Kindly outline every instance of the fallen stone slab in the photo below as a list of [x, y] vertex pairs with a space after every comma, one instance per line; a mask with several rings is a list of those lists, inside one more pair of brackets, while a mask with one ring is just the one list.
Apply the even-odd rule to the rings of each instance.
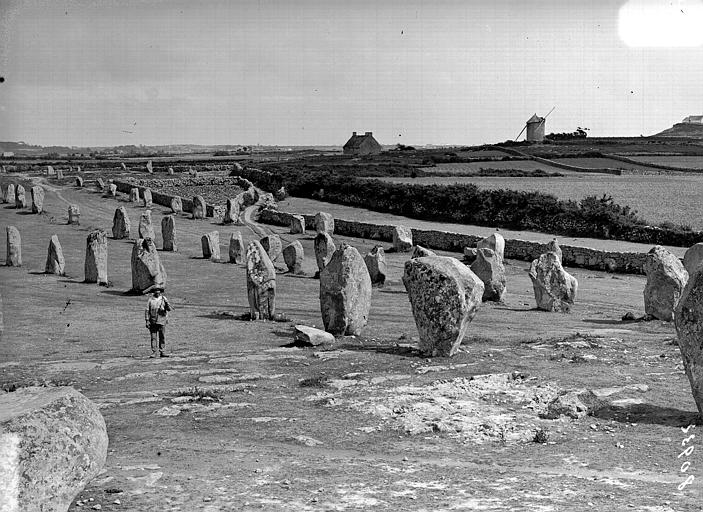
[[75, 498], [102, 469], [107, 458], [108, 438], [105, 422], [96, 405], [71, 387], [27, 387], [8, 393], [0, 393], [0, 485], [0, 510], [10, 512], [38, 511], [47, 512], [66, 512]]
[[324, 344], [331, 344], [335, 342], [335, 337], [330, 333], [316, 328], [303, 325], [296, 325], [294, 328], [294, 341], [301, 342], [314, 346], [318, 346]]

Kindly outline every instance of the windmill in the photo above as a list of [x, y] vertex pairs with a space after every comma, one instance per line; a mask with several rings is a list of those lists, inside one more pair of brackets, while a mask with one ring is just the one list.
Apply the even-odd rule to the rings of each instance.
[[535, 114], [528, 120], [521, 131], [515, 139], [517, 141], [524, 131], [527, 129], [526, 140], [531, 141], [541, 141], [544, 139], [545, 131], [545, 122], [547, 117], [554, 111], [556, 107], [553, 107], [544, 117], [540, 117]]

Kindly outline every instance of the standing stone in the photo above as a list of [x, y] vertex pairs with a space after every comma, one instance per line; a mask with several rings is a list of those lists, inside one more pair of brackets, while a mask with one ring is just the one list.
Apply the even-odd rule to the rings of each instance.
[[175, 219], [172, 214], [162, 217], [161, 223], [163, 246], [163, 251], [177, 251], [177, 241]]
[[266, 252], [258, 241], [251, 241], [248, 246], [246, 251], [247, 285], [248, 299], [250, 307], [250, 319], [255, 320], [261, 319], [268, 320], [273, 320], [275, 312], [276, 276], [274, 266]]
[[336, 249], [336, 246], [332, 238], [328, 232], [323, 231], [318, 233], [314, 240], [314, 247], [316, 260], [319, 271], [321, 271], [327, 265]]
[[488, 301], [501, 302], [506, 292], [506, 278], [503, 260], [496, 252], [489, 248], [479, 248], [477, 251], [477, 257], [470, 267], [472, 271], [484, 283], [484, 292], [482, 297], [482, 301]]
[[139, 189], [136, 187], [132, 187], [130, 190], [130, 202], [137, 203], [139, 202], [140, 198]]
[[146, 165], [147, 172], [151, 174], [153, 173], [153, 165], [151, 160], [149, 160]]
[[236, 199], [230, 198], [227, 199], [225, 212], [223, 220], [223, 223], [228, 224], [233, 223], [237, 223], [239, 219], [240, 209], [240, 204]]
[[79, 186], [79, 188], [84, 186], [84, 181], [82, 177], [78, 176], [76, 177], [76, 181], [75, 183], [78, 188]]
[[304, 234], [306, 231], [305, 218], [301, 215], [291, 215], [290, 228], [290, 234]]
[[229, 262], [239, 264], [243, 263], [244, 251], [243, 242], [241, 234], [238, 230], [237, 232], [231, 234], [229, 245]]
[[325, 330], [335, 335], [358, 335], [367, 323], [370, 308], [372, 287], [370, 276], [363, 258], [355, 248], [343, 242], [334, 253], [329, 262], [320, 273], [320, 303], [323, 322]]
[[15, 208], [19, 209], [26, 208], [27, 205], [25, 191], [24, 187], [20, 184], [18, 184], [15, 190]]
[[545, 252], [552, 253], [556, 255], [558, 259], [560, 264], [563, 262], [562, 251], [560, 247], [556, 238], [555, 238], [546, 244]]
[[411, 258], [415, 258], [433, 256], [437, 256], [436, 252], [416, 244], [413, 248], [411, 255]]
[[150, 239], [155, 240], [155, 233], [153, 227], [151, 216], [151, 210], [146, 210], [141, 214], [138, 226], [138, 237], [144, 239], [148, 238]]
[[68, 225], [80, 225], [80, 210], [79, 205], [75, 204], [71, 204], [68, 208]]
[[84, 270], [86, 283], [97, 283], [100, 285], [108, 285], [107, 268], [108, 247], [107, 240], [107, 233], [102, 230], [94, 230], [87, 236], [86, 245], [86, 250]]
[[43, 203], [45, 194], [44, 190], [41, 186], [33, 186], [30, 190], [32, 201], [32, 212], [38, 214], [42, 213], [43, 209]]
[[53, 166], [47, 166], [47, 175], [53, 175], [55, 174], [55, 170], [54, 170]]
[[644, 265], [644, 270], [647, 276], [647, 281], [644, 292], [645, 313], [661, 320], [672, 322], [674, 311], [689, 277], [688, 273], [679, 259], [661, 246], [655, 246], [648, 253]]
[[685, 287], [675, 310], [674, 319], [678, 337], [678, 345], [682, 356], [684, 368], [692, 389], [692, 393], [700, 414], [703, 415], [703, 345], [701, 341], [703, 337], [703, 272], [693, 272]]
[[271, 234], [261, 238], [260, 242], [262, 246], [269, 256], [272, 262], [276, 261], [282, 252], [282, 244], [281, 240], [279, 236], [275, 234]]
[[387, 267], [384, 249], [380, 246], [374, 246], [370, 252], [363, 257], [368, 270], [372, 284], [384, 285], [387, 274]]
[[282, 252], [286, 266], [291, 273], [298, 274], [302, 273], [302, 265], [304, 258], [304, 252], [302, 244], [297, 240], [295, 240], [286, 246]]
[[4, 202], [10, 204], [14, 204], [16, 196], [15, 185], [11, 183], [7, 185], [7, 186], [4, 197]]
[[193, 199], [193, 208], [192, 213], [193, 219], [204, 219], [206, 216], [206, 204], [204, 199], [201, 195], [196, 195]]
[[575, 300], [578, 288], [578, 283], [576, 279], [564, 270], [557, 254], [553, 252], [543, 253], [538, 259], [533, 260], [529, 271], [529, 275], [532, 281], [537, 308], [543, 310], [553, 312], [569, 312]]
[[112, 228], [113, 238], [120, 239], [129, 238], [131, 233], [131, 224], [126, 210], [124, 206], [120, 206], [115, 211]]
[[168, 175], [174, 175], [174, 169], [171, 167], [169, 167], [168, 170]]
[[38, 387], [22, 387], [13, 392], [0, 394], [0, 443], [2, 458], [0, 469], [0, 509], [4, 512], [64, 512], [68, 510], [72, 502], [91, 480], [98, 476], [104, 465], [107, 456], [108, 438], [105, 422], [96, 405], [71, 387], [62, 386]]
[[695, 272], [703, 261], [703, 242], [697, 243], [692, 246], [685, 252], [683, 260], [683, 264], [689, 275], [691, 278]]
[[57, 179], [63, 179], [64, 177], [63, 171], [61, 168], [57, 168], [56, 172], [57, 176]]
[[180, 213], [183, 211], [182, 200], [180, 196], [174, 196], [171, 200], [170, 207], [172, 211], [172, 213]]
[[412, 238], [412, 233], [411, 229], [404, 226], [394, 226], [392, 236], [393, 234], [393, 247], [396, 252], [407, 252], [411, 249], [413, 245]]
[[212, 260], [213, 261], [220, 261], [219, 231], [213, 231], [206, 234], [201, 237], [201, 242], [203, 258]]
[[132, 291], [143, 294], [152, 291], [154, 287], [164, 288], [166, 283], [166, 273], [160, 259], [155, 245], [153, 239], [137, 239], [133, 247], [131, 259], [132, 281]]
[[153, 207], [153, 202], [152, 193], [150, 189], [151, 188], [145, 188], [143, 192], [143, 203], [144, 207], [149, 208]]
[[496, 256], [502, 260], [504, 259], [505, 240], [503, 236], [499, 233], [494, 233], [489, 236], [479, 241], [476, 245], [476, 249], [486, 248], [490, 249], [494, 252]]
[[117, 185], [113, 183], [111, 183], [108, 187], [108, 196], [112, 197], [116, 197], [117, 191]]
[[6, 251], [6, 266], [16, 266], [18, 267], [22, 265], [21, 236], [18, 229], [14, 226], [7, 226], [6, 229], [7, 244]]
[[76, 167], [76, 172], [80, 172], [79, 173], [81, 172], [81, 168], [78, 164]]
[[455, 258], [436, 256], [411, 259], [405, 262], [403, 282], [407, 291], [413, 314], [420, 337], [419, 348], [424, 353], [433, 356], [450, 357], [456, 353], [480, 304], [484, 289], [482, 281], [467, 267]]
[[334, 231], [334, 218], [330, 214], [323, 212], [318, 212], [315, 216], [314, 223], [315, 221], [315, 228], [318, 233], [327, 233], [332, 234]]
[[122, 162], [121, 165], [123, 171], [127, 171], [128, 170], [124, 162]]
[[285, 200], [288, 196], [287, 189], [283, 186], [282, 185], [273, 195], [275, 200], [277, 201], [281, 201]]
[[50, 274], [54, 274], [62, 276], [65, 275], [65, 261], [62, 250], [62, 247], [56, 234], [52, 235], [48, 249], [45, 267], [45, 273]]
[[98, 177], [95, 181], [95, 186], [97, 191], [102, 192], [105, 190], [105, 184], [102, 178]]

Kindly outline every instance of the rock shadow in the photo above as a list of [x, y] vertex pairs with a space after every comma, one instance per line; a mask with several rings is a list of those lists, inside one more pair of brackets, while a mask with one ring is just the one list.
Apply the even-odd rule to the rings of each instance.
[[427, 354], [414, 347], [410, 347], [406, 345], [400, 345], [394, 342], [377, 343], [365, 342], [354, 344], [342, 342], [343, 343], [335, 344], [335, 349], [342, 349], [352, 351], [367, 352], [371, 352], [422, 359], [427, 357]]
[[676, 427], [685, 427], [691, 424], [703, 424], [697, 412], [684, 411], [669, 407], [663, 407], [651, 404], [632, 404], [624, 406], [609, 405], [602, 408], [595, 412], [593, 416], [601, 419], [617, 421], [623, 423], [634, 423], [655, 424]]

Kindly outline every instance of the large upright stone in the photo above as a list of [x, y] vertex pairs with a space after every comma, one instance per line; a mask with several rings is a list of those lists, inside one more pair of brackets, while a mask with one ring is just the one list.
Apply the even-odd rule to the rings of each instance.
[[560, 264], [563, 263], [562, 251], [556, 237], [549, 242], [547, 243], [545, 248], [545, 252], [552, 253], [556, 255]]
[[137, 203], [140, 201], [140, 197], [139, 190], [137, 187], [132, 187], [130, 190], [130, 202]]
[[472, 271], [484, 283], [484, 292], [482, 298], [483, 301], [493, 301], [498, 302], [502, 301], [506, 291], [506, 278], [503, 260], [498, 254], [491, 249], [486, 247], [477, 249], [477, 257], [470, 267]]
[[201, 242], [203, 258], [212, 260], [213, 261], [220, 261], [220, 256], [219, 231], [213, 231], [206, 234], [201, 237]]
[[406, 252], [410, 251], [413, 245], [412, 237], [412, 233], [411, 229], [404, 226], [394, 226], [392, 234], [393, 238], [393, 247], [396, 252]]
[[192, 214], [193, 219], [204, 219], [206, 216], [206, 203], [203, 197], [199, 195], [195, 195], [192, 201], [193, 205]]
[[143, 192], [143, 206], [146, 208], [151, 208], [153, 205], [153, 198], [152, 193], [150, 188], [145, 188]]
[[110, 183], [108, 186], [108, 196], [111, 197], [116, 197], [117, 193], [117, 185], [113, 183]]
[[240, 208], [240, 204], [238, 200], [234, 198], [227, 199], [225, 212], [223, 220], [223, 223], [227, 224], [236, 223], [239, 221]]
[[689, 275], [691, 278], [695, 272], [703, 262], [703, 242], [700, 242], [693, 245], [685, 252], [683, 260], [683, 264]]
[[176, 229], [175, 219], [173, 215], [167, 215], [162, 218], [161, 223], [163, 246], [163, 251], [177, 251], [178, 249]]
[[30, 190], [32, 201], [32, 212], [38, 214], [42, 213], [45, 193], [43, 187], [39, 186], [33, 186]]
[[323, 231], [318, 233], [314, 240], [314, 247], [316, 260], [319, 271], [321, 271], [327, 265], [336, 249], [336, 246], [332, 238], [328, 232]]
[[368, 270], [372, 284], [376, 284], [383, 285], [385, 282], [387, 274], [387, 267], [384, 249], [379, 245], [373, 247], [371, 251], [363, 257]]
[[279, 236], [275, 234], [271, 234], [261, 238], [260, 242], [262, 246], [269, 256], [272, 262], [275, 262], [282, 253], [282, 244], [281, 240]]
[[80, 188], [82, 188], [84, 185], [84, 181], [82, 177], [81, 176], [77, 176], [75, 181], [75, 185]]
[[113, 224], [112, 228], [113, 238], [118, 239], [130, 238], [131, 224], [127, 212], [124, 206], [116, 208], [113, 219]]
[[62, 179], [64, 178], [64, 174], [62, 169], [58, 167], [56, 171], [57, 179]]
[[411, 259], [405, 262], [403, 282], [407, 291], [413, 314], [420, 338], [419, 349], [427, 355], [449, 357], [456, 353], [480, 304], [484, 289], [482, 281], [467, 267], [458, 260], [450, 257], [435, 256]]
[[306, 231], [306, 227], [305, 220], [304, 216], [300, 215], [291, 215], [290, 226], [290, 234], [304, 234]]
[[295, 240], [285, 247], [282, 252], [284, 260], [289, 272], [296, 274], [302, 273], [302, 265], [304, 258], [304, 252], [302, 244], [297, 240]]
[[690, 277], [683, 291], [674, 313], [674, 319], [678, 337], [678, 344], [682, 357], [685, 371], [690, 383], [693, 396], [700, 414], [703, 415], [703, 345], [701, 341], [703, 337], [703, 272], [693, 272]]
[[68, 225], [80, 225], [80, 210], [79, 205], [75, 204], [71, 204], [68, 208]]
[[148, 238], [150, 239], [155, 240], [155, 234], [152, 222], [151, 214], [151, 210], [145, 210], [140, 216], [138, 227], [138, 237], [144, 239]]
[[150, 174], [153, 174], [153, 165], [151, 160], [149, 160], [146, 165], [147, 172]]
[[155, 287], [164, 288], [166, 284], [166, 272], [161, 262], [155, 245], [153, 239], [137, 239], [133, 247], [131, 259], [132, 281], [132, 291], [143, 294], [151, 292]]
[[62, 250], [62, 247], [56, 234], [52, 235], [48, 249], [45, 267], [45, 273], [50, 274], [54, 274], [62, 276], [65, 275], [65, 261]]
[[334, 233], [334, 219], [331, 214], [324, 212], [318, 212], [315, 216], [314, 222], [315, 224], [315, 228], [318, 233], [327, 233], [331, 234]]
[[182, 213], [183, 209], [182, 202], [182, 200], [180, 196], [175, 196], [171, 199], [170, 206], [172, 213]]
[[15, 190], [15, 208], [20, 209], [26, 208], [27, 206], [26, 196], [24, 187], [20, 184], [18, 184]]
[[228, 250], [229, 258], [229, 262], [232, 263], [240, 264], [244, 262], [245, 249], [243, 245], [242, 235], [238, 230], [237, 232], [231, 233]]
[[255, 320], [262, 319], [269, 320], [273, 319], [275, 314], [276, 275], [273, 264], [264, 249], [258, 241], [253, 241], [248, 244], [246, 255], [247, 279], [247, 286], [248, 298], [250, 309], [250, 319]]
[[105, 183], [103, 179], [99, 177], [95, 179], [95, 186], [97, 191], [102, 192], [105, 190]]
[[320, 271], [320, 302], [322, 318], [325, 330], [335, 335], [358, 335], [367, 323], [371, 300], [372, 286], [369, 273], [362, 257], [354, 247], [342, 243], [334, 253], [328, 264]]
[[4, 198], [4, 202], [9, 204], [13, 204], [15, 203], [16, 193], [15, 185], [13, 183], [9, 183], [6, 188], [5, 191]]
[[14, 226], [6, 226], [6, 239], [7, 243], [6, 248], [6, 266], [16, 266], [18, 267], [22, 265], [21, 236], [18, 229]]
[[647, 281], [644, 291], [644, 297], [645, 313], [661, 320], [668, 321], [673, 320], [674, 311], [689, 277], [688, 273], [679, 259], [661, 246], [655, 246], [648, 253], [644, 265], [644, 270], [647, 277]]
[[169, 176], [170, 175], [174, 175], [174, 169], [171, 167], [169, 167], [167, 172]]
[[557, 254], [553, 252], [543, 253], [538, 259], [533, 260], [529, 271], [529, 275], [532, 281], [537, 308], [546, 311], [568, 313], [575, 300], [578, 288], [578, 283], [576, 279], [564, 270]]
[[486, 248], [491, 249], [500, 260], [504, 259], [505, 240], [503, 236], [499, 233], [494, 233], [489, 236], [481, 240], [476, 244], [476, 248], [479, 249]]
[[108, 285], [107, 266], [108, 251], [107, 234], [104, 230], [94, 230], [87, 236], [86, 243], [86, 249], [84, 270], [86, 283], [97, 283], [100, 285]]
[[75, 498], [103, 468], [107, 455], [108, 437], [104, 420], [95, 404], [71, 387], [22, 387], [10, 393], [0, 393], [0, 510], [7, 512], [41, 511], [46, 512], [66, 512]]

